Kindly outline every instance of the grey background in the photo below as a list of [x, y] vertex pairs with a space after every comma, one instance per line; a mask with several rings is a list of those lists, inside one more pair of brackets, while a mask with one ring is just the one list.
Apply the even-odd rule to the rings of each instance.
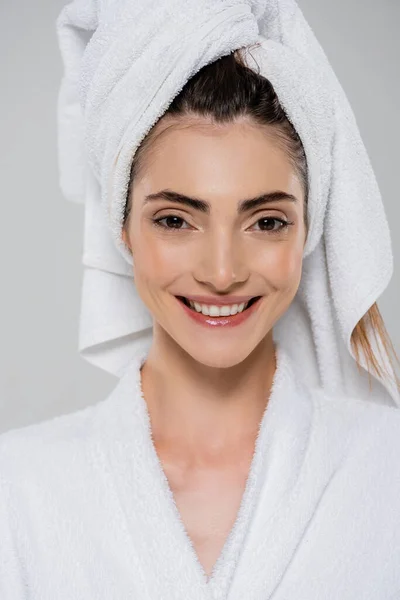
[[[81, 261], [83, 226], [83, 207], [65, 201], [59, 190], [56, 149], [56, 103], [62, 68], [55, 32], [55, 22], [64, 0], [0, 0], [0, 107], [1, 265], [1, 315], [0, 432], [74, 411], [104, 399], [117, 383], [116, 378], [88, 364], [77, 353], [81, 279]], [[400, 285], [399, 187], [400, 91], [399, 77], [400, 19], [400, 2], [395, 0], [299, 0], [299, 4], [330, 60], [350, 100], [381, 189], [392, 234], [395, 270], [391, 283], [381, 298], [379, 305], [396, 350], [400, 350], [400, 327], [397, 310]]]

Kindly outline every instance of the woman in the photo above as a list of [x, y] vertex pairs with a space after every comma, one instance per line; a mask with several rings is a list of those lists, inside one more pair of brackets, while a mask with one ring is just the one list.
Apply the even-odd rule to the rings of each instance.
[[[115, 389], [106, 400], [78, 412], [1, 435], [1, 509], [0, 592], [4, 600], [62, 598], [273, 599], [387, 599], [400, 597], [400, 465], [400, 414], [394, 406], [382, 406], [363, 397], [333, 392], [309, 379], [310, 356], [296, 364], [290, 346], [296, 343], [296, 322], [291, 320], [292, 338], [274, 333], [299, 297], [308, 238], [309, 167], [303, 142], [284, 110], [270, 80], [246, 66], [239, 50], [203, 66], [186, 84], [143, 139], [133, 158], [122, 219], [121, 240], [131, 254], [135, 287], [152, 318], [151, 343], [132, 356]], [[375, 394], [385, 395], [379, 357], [369, 336], [371, 323], [384, 348], [391, 345], [375, 303], [351, 333], [354, 350], [370, 357], [369, 372], [376, 377]]]

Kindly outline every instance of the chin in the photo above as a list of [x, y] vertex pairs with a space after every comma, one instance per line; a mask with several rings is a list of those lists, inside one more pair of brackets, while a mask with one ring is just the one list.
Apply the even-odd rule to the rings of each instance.
[[181, 346], [184, 351], [191, 356], [192, 359], [205, 366], [215, 368], [222, 368], [227, 369], [235, 366], [243, 362], [254, 350], [257, 345], [251, 345], [244, 347], [242, 343], [238, 340], [237, 344], [230, 343], [228, 347], [224, 347], [220, 344], [210, 345], [199, 347], [200, 344], [193, 346], [193, 341], [189, 344]]

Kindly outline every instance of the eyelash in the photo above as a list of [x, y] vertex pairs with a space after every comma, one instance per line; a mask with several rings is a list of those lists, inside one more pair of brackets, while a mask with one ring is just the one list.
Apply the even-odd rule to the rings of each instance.
[[[273, 230], [268, 230], [264, 231], [260, 230], [261, 232], [275, 235], [283, 232], [289, 228], [289, 226], [294, 225], [294, 222], [288, 221], [275, 217], [264, 217], [257, 220], [256, 223], [260, 221], [267, 220], [273, 220], [281, 223], [281, 227], [277, 229]], [[167, 231], [178, 231], [182, 228], [176, 227], [169, 227], [160, 223], [164, 220], [170, 218], [175, 218], [179, 219], [184, 222], [186, 222], [183, 218], [177, 215], [172, 214], [156, 219], [152, 219], [152, 221], [155, 226]]]

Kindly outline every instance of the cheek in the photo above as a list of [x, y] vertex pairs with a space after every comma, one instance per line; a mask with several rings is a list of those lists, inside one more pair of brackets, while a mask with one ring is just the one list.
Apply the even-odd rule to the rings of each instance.
[[143, 232], [135, 240], [133, 247], [135, 279], [144, 281], [149, 286], [153, 285], [160, 287], [169, 283], [185, 271], [186, 265], [190, 260], [187, 252], [182, 252], [182, 244], [167, 242], [161, 236]]
[[293, 244], [279, 242], [266, 250], [265, 253], [260, 253], [260, 257], [258, 271], [262, 273], [267, 281], [276, 288], [281, 290], [290, 289], [299, 284], [301, 276], [302, 264], [302, 249]]

